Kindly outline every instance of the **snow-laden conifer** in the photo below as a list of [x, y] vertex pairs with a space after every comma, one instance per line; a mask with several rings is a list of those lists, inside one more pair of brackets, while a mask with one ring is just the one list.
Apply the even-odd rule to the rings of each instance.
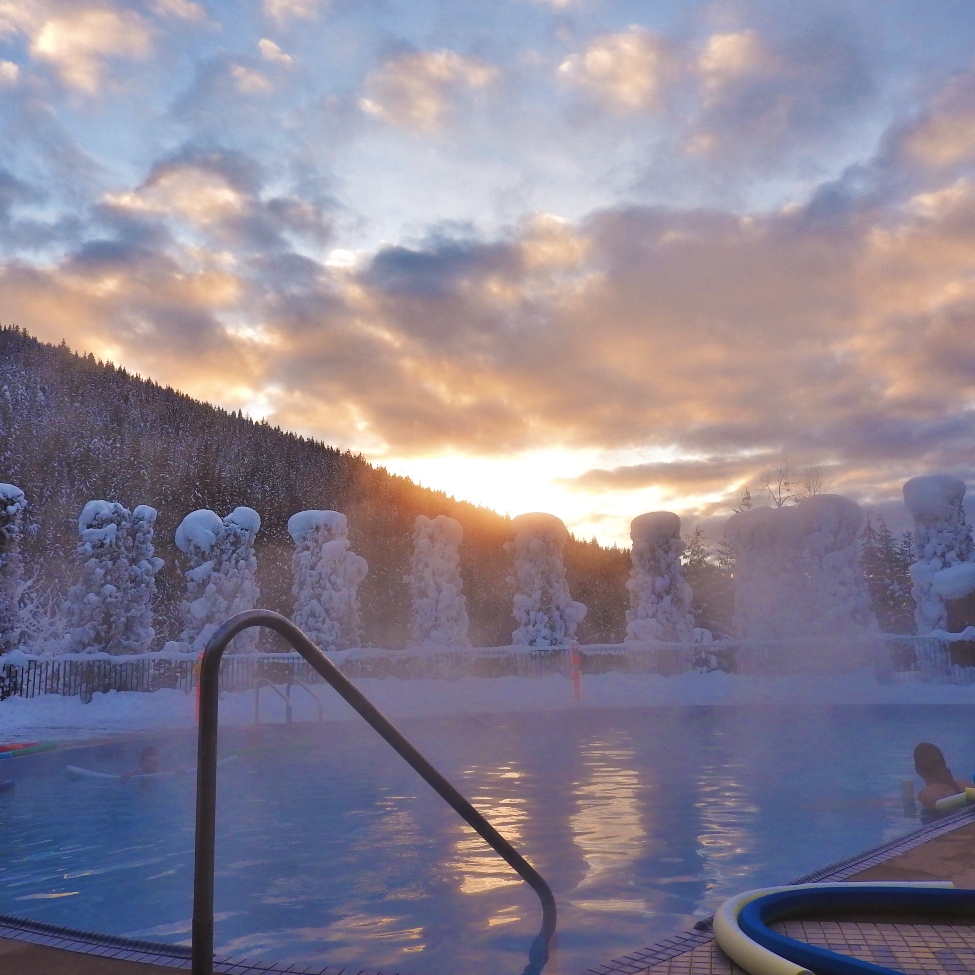
[[692, 642], [694, 637], [691, 588], [684, 579], [680, 560], [684, 547], [680, 534], [680, 518], [672, 512], [653, 512], [638, 516], [631, 524], [632, 551], [632, 570], [626, 586], [630, 594], [631, 607], [627, 612], [627, 643], [653, 640]]
[[[183, 649], [202, 651], [217, 628], [235, 613], [255, 608], [261, 594], [256, 577], [257, 565], [254, 544], [261, 522], [259, 514], [249, 507], [237, 507], [223, 519], [210, 509], [200, 509], [185, 516], [176, 531], [175, 544], [188, 558], [190, 565], [185, 574], [187, 582], [186, 595], [182, 603], [183, 628], [179, 641]], [[250, 629], [236, 636], [231, 648], [238, 652], [256, 649], [258, 630]]]
[[862, 510], [854, 501], [837, 495], [825, 494], [809, 496], [793, 506], [744, 510], [733, 515], [726, 524], [726, 533], [735, 553], [735, 624], [738, 637], [759, 640], [791, 640], [822, 636], [834, 637], [870, 635], [878, 629], [869, 604], [869, 595], [860, 560], [857, 539], [863, 520]]
[[514, 540], [506, 543], [504, 548], [514, 555], [514, 574], [507, 581], [516, 588], [513, 603], [513, 616], [519, 625], [512, 634], [512, 644], [517, 645], [548, 647], [564, 645], [574, 640], [578, 624], [584, 619], [587, 609], [585, 605], [571, 599], [563, 559], [563, 550], [569, 534], [561, 520], [548, 513], [528, 513], [513, 519]]
[[463, 528], [457, 520], [441, 515], [433, 519], [420, 514], [415, 521], [414, 536], [414, 550], [411, 562], [411, 573], [404, 578], [410, 588], [412, 600], [411, 629], [411, 646], [471, 647], [468, 631], [469, 622], [460, 569], [459, 546], [463, 538]]
[[911, 595], [912, 583], [909, 572], [910, 566], [914, 561], [913, 542], [909, 532], [897, 540], [882, 517], [877, 516], [875, 525], [872, 516], [868, 516], [860, 537], [860, 558], [870, 595], [871, 607], [883, 631], [889, 633], [909, 634], [915, 631], [914, 609], [915, 604]]
[[12, 484], [0, 483], [0, 654], [20, 645], [26, 635], [27, 619], [25, 603], [26, 591], [21, 550], [23, 514], [27, 506], [26, 497], [21, 489]]
[[63, 645], [68, 652], [101, 651], [116, 654], [142, 653], [150, 649], [154, 634], [151, 603], [155, 593], [155, 577], [164, 561], [154, 555], [153, 528], [157, 511], [148, 505], [139, 505], [132, 511], [116, 501], [92, 500], [85, 505], [78, 520], [80, 541], [77, 551], [83, 562], [81, 577], [68, 592], [64, 607], [67, 629]]
[[366, 560], [351, 550], [346, 515], [330, 510], [306, 510], [295, 514], [288, 520], [288, 530], [295, 544], [293, 560], [295, 607], [292, 619], [318, 647], [328, 652], [358, 646], [361, 642], [358, 589], [368, 572]]
[[975, 590], [975, 544], [972, 537], [972, 526], [968, 523], [963, 506], [966, 486], [959, 478], [948, 475], [931, 475], [912, 478], [903, 486], [904, 500], [914, 520], [913, 542], [916, 560], [910, 569], [918, 635], [947, 627], [947, 601], [963, 598]]

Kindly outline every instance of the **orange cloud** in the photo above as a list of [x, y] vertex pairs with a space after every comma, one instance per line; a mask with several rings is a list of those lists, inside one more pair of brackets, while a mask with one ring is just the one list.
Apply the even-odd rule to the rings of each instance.
[[364, 96], [359, 103], [361, 109], [368, 114], [401, 128], [427, 132], [434, 131], [442, 125], [450, 107], [451, 97], [461, 89], [476, 90], [487, 87], [497, 76], [497, 70], [480, 60], [464, 56], [448, 49], [434, 52], [413, 52], [391, 59], [366, 79]]

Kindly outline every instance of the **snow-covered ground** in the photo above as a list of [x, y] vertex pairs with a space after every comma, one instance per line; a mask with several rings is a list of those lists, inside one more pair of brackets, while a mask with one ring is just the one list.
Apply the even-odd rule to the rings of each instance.
[[[561, 676], [406, 680], [363, 678], [354, 683], [390, 718], [432, 715], [610, 707], [750, 705], [759, 706], [778, 705], [975, 704], [975, 685], [962, 686], [915, 683], [881, 684], [869, 673], [830, 677], [747, 677], [716, 672], [707, 674], [689, 673], [673, 676], [610, 673], [582, 676], [580, 701], [574, 701], [571, 681]], [[98, 694], [86, 705], [79, 698], [50, 695], [29, 699], [11, 698], [0, 703], [0, 742], [77, 740], [135, 731], [190, 727], [194, 724], [195, 697], [176, 690], [160, 690], [152, 693], [116, 692]], [[249, 691], [224, 695], [220, 708], [221, 724], [246, 725], [254, 722], [254, 693]], [[315, 684], [327, 720], [350, 720], [355, 714], [330, 688]], [[269, 689], [261, 691], [261, 722], [284, 721], [284, 703]], [[300, 689], [292, 691], [295, 721], [316, 720], [318, 710]]]

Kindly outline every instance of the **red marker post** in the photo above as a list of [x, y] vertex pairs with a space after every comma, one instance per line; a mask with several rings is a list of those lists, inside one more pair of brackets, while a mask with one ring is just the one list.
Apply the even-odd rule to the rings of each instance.
[[195, 723], [198, 727], [200, 720], [200, 675], [202, 666], [203, 654], [202, 651], [194, 664], [192, 672], [196, 683], [195, 692]]
[[573, 700], [577, 701], [581, 700], [581, 673], [580, 669], [581, 665], [580, 650], [580, 646], [574, 640], [570, 647], [571, 651], [572, 680], [573, 688]]

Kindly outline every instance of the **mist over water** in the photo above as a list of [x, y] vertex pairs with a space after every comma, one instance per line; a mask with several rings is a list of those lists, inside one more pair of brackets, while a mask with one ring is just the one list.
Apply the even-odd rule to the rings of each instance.
[[[910, 752], [919, 739], [938, 741], [959, 776], [975, 767], [973, 716], [963, 707], [879, 706], [866, 708], [659, 708], [404, 719], [403, 730], [539, 869], [555, 890], [560, 912], [557, 952], [549, 971], [574, 972], [683, 930], [735, 891], [786, 880], [916, 827], [901, 809], [900, 781], [912, 775]], [[445, 975], [458, 971], [521, 973], [540, 918], [535, 896], [371, 730], [356, 723], [330, 722], [320, 726], [226, 729], [221, 751], [238, 757], [220, 767], [216, 896], [218, 952], [278, 961], [343, 964]], [[70, 780], [62, 771], [66, 762], [114, 772], [133, 767], [141, 742], [23, 760], [16, 793], [0, 797], [0, 821], [9, 855], [0, 866], [0, 912], [153, 940], [188, 942], [190, 928], [194, 781], [192, 775], [147, 783]], [[163, 747], [165, 766], [193, 762], [194, 739], [188, 734], [151, 739]]]

